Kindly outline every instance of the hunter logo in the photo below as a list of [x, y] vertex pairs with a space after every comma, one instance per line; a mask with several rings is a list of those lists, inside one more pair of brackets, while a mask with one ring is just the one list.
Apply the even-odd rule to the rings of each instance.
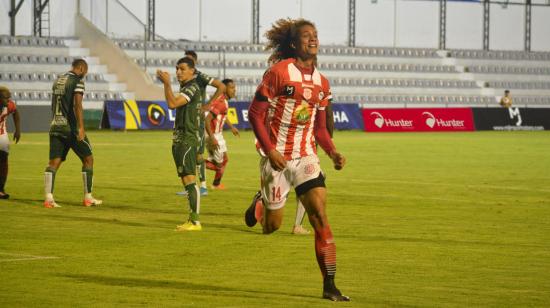
[[293, 86], [285, 86], [284, 93], [287, 96], [291, 96], [293, 95], [295, 91], [295, 87]]

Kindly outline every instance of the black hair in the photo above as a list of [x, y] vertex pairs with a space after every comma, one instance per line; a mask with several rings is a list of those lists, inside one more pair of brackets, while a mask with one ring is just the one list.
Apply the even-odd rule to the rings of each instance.
[[235, 82], [231, 79], [227, 78], [225, 79], [224, 80], [223, 78], [222, 83], [227, 86], [229, 83], [233, 83]]
[[195, 67], [195, 62], [191, 59], [187, 57], [182, 57], [184, 58], [180, 58], [177, 62], [177, 66], [178, 65], [182, 63], [188, 64], [187, 65], [188, 67], [194, 69]]
[[503, 92], [506, 93], [510, 93], [510, 90], [507, 89]]
[[186, 52], [185, 50], [185, 55], [187, 56], [191, 56], [196, 62], [198, 60], [198, 56], [196, 52], [192, 50], [187, 50]]
[[83, 59], [79, 58], [75, 59], [74, 59], [71, 65], [72, 65], [73, 68], [76, 68], [82, 66], [86, 68], [88, 67], [88, 66], [87, 62]]

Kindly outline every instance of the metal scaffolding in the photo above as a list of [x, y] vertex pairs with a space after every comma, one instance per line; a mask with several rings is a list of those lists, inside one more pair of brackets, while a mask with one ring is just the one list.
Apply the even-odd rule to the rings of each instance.
[[525, 6], [525, 38], [524, 36], [525, 41], [524, 50], [527, 51], [531, 51], [531, 24], [532, 16], [531, 11], [532, 7], [531, 0], [527, 0]]
[[49, 12], [49, 0], [33, 0], [33, 35], [41, 37], [47, 32], [49, 37], [49, 32], [50, 28], [49, 23], [50, 23]]
[[255, 44], [259, 44], [259, 30], [260, 26], [259, 21], [260, 9], [260, 5], [259, 0], [252, 0], [252, 43]]
[[484, 0], [483, 5], [484, 5], [483, 10], [483, 50], [489, 50], [489, 46], [490, 28], [490, 0]]
[[443, 50], [446, 49], [446, 16], [447, 4], [447, 0], [440, 0], [439, 5], [440, 12], [439, 19], [439, 49]]
[[147, 22], [147, 27], [146, 25], [147, 33], [146, 37], [147, 41], [154, 41], [155, 39], [155, 6], [156, 8], [155, 0], [148, 0]]
[[349, 22], [348, 29], [348, 46], [351, 47], [355, 47], [356, 43], [356, 34], [355, 36], [356, 30], [356, 0], [349, 0], [349, 9], [348, 18]]

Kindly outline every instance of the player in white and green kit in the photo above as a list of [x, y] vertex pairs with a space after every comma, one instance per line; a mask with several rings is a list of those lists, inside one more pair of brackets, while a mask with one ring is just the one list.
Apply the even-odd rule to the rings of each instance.
[[180, 91], [176, 96], [172, 91], [170, 77], [169, 73], [158, 70], [157, 73], [158, 78], [163, 82], [165, 97], [169, 108], [176, 110], [173, 134], [172, 153], [177, 170], [177, 174], [181, 179], [188, 197], [190, 212], [189, 217], [187, 222], [176, 227], [176, 231], [200, 231], [202, 228], [199, 218], [200, 208], [200, 194], [195, 180], [197, 161], [197, 150], [199, 143], [199, 130], [202, 96], [201, 98], [200, 88], [195, 79], [195, 65], [193, 60], [188, 58], [182, 58], [178, 60], [176, 70], [177, 79], [180, 84]]

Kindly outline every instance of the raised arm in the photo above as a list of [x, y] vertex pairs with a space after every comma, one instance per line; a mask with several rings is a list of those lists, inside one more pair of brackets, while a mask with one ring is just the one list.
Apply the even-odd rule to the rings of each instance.
[[157, 70], [157, 74], [158, 78], [162, 81], [164, 90], [165, 97], [167, 104], [170, 109], [174, 109], [178, 107], [182, 106], [188, 103], [189, 99], [182, 95], [174, 95], [171, 87], [170, 74], [161, 70]]

